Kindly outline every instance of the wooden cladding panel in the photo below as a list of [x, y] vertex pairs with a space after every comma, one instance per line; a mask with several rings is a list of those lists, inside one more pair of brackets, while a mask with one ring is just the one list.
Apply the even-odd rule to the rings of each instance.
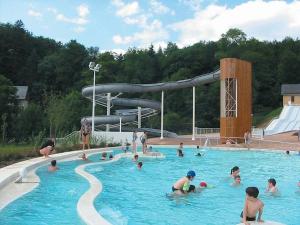
[[226, 58], [222, 59], [220, 63], [221, 73], [220, 79], [223, 80], [227, 78], [233, 78], [237, 79], [237, 117], [224, 117], [220, 118], [220, 133], [221, 137], [238, 137], [243, 138], [246, 131], [251, 131], [252, 121], [252, 70], [251, 63], [241, 60], [233, 58]]

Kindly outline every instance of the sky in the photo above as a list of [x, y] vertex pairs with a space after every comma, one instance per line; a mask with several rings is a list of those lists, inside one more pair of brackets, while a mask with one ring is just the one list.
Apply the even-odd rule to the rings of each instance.
[[26, 28], [36, 36], [48, 37], [66, 43], [74, 39], [87, 47], [98, 47], [102, 51], [113, 51], [121, 54], [129, 48], [148, 48], [152, 43], [155, 49], [166, 47], [168, 42], [176, 43], [180, 47], [189, 46], [200, 41], [215, 41], [230, 28], [238, 28], [245, 32], [248, 38], [254, 37], [260, 40], [281, 40], [288, 36], [294, 38], [300, 37], [300, 0], [296, 1], [231, 0], [233, 1], [215, 0], [210, 1], [204, 0], [71, 0], [0, 0], [0, 23], [14, 23], [21, 18]]

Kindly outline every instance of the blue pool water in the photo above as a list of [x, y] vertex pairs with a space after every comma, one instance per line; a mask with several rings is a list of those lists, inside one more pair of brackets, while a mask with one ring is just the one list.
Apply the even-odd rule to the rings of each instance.
[[77, 202], [82, 194], [87, 190], [89, 186], [88, 182], [79, 175], [75, 173], [74, 169], [84, 162], [78, 161], [74, 161], [68, 162], [59, 163], [60, 170], [52, 173], [48, 172], [46, 165], [37, 170], [37, 174], [41, 180], [40, 185], [30, 193], [28, 193], [9, 205], [0, 212], [0, 225], [44, 225], [48, 224], [55, 225], [69, 224], [76, 225], [80, 225], [84, 224], [78, 215], [76, 209]]
[[[144, 224], [155, 225], [175, 224], [232, 225], [239, 223], [245, 197], [245, 187], [250, 186], [257, 186], [260, 191], [259, 197], [265, 204], [263, 219], [276, 221], [291, 225], [300, 225], [300, 194], [296, 193], [298, 190], [297, 183], [300, 178], [300, 157], [296, 155], [290, 156], [280, 153], [225, 151], [207, 151], [204, 157], [195, 157], [192, 149], [185, 149], [185, 158], [177, 158], [175, 150], [158, 149], [166, 154], [166, 159], [152, 159], [142, 160], [144, 164], [142, 170], [138, 170], [133, 162], [129, 159], [122, 159], [114, 164], [89, 167], [85, 169], [101, 180], [104, 185], [104, 191], [95, 201], [96, 208], [107, 220], [114, 224], [140, 225]], [[191, 168], [198, 174], [192, 184], [198, 185], [201, 180], [216, 186], [212, 189], [207, 189], [200, 193], [194, 193], [184, 197], [167, 199], [166, 193], [170, 193], [172, 185], [177, 179], [185, 175]], [[229, 177], [230, 169], [236, 165], [241, 168], [242, 187], [232, 187]], [[264, 192], [267, 184], [267, 180], [272, 177], [277, 180], [281, 196], [277, 197], [269, 196]]]
[[[129, 159], [122, 159], [111, 164], [88, 166], [86, 170], [102, 181], [104, 189], [95, 201], [95, 207], [107, 220], [116, 225], [124, 224], [133, 225], [147, 224], [152, 225], [180, 224], [199, 225], [233, 225], [239, 223], [239, 215], [243, 207], [245, 196], [245, 187], [250, 186], [257, 186], [261, 192], [259, 197], [265, 204], [263, 219], [278, 221], [290, 225], [300, 225], [300, 216], [299, 212], [300, 206], [300, 192], [296, 185], [300, 177], [300, 156], [294, 155], [288, 156], [282, 153], [233, 151], [223, 151], [213, 150], [207, 151], [204, 157], [194, 157], [194, 149], [185, 149], [185, 158], [177, 158], [175, 149], [156, 149], [166, 154], [166, 159], [143, 159], [144, 166], [141, 170], [137, 170], [136, 165]], [[84, 224], [76, 213], [76, 205], [81, 195], [88, 189], [89, 185], [85, 179], [75, 173], [74, 168], [86, 162], [78, 161], [59, 163], [60, 170], [50, 174], [45, 166], [38, 169], [37, 173], [41, 179], [41, 183], [36, 189], [20, 198], [0, 211], [0, 225], [17, 225], [70, 224], [79, 225]], [[165, 195], [171, 192], [171, 187], [176, 180], [185, 175], [191, 168], [198, 174], [192, 184], [198, 185], [201, 180], [216, 186], [212, 189], [207, 189], [200, 193], [193, 193], [188, 196], [176, 198], [169, 198]], [[229, 173], [231, 168], [236, 165], [241, 169], [242, 186], [233, 188], [230, 184]], [[268, 196], [264, 192], [267, 182], [270, 177], [276, 178], [281, 195], [277, 197]], [[99, 161], [100, 157], [99, 154], [90, 157], [92, 161]]]

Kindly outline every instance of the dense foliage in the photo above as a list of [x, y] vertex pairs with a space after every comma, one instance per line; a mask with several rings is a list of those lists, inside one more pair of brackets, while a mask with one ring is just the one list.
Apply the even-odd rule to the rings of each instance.
[[[18, 21], [14, 24], [0, 24], [0, 91], [1, 135], [7, 136], [7, 140], [23, 141], [43, 131], [46, 135], [53, 134], [63, 135], [80, 128], [80, 118], [87, 115], [91, 115], [91, 103], [81, 96], [81, 88], [92, 83], [92, 73], [88, 68], [88, 63], [92, 60], [102, 65], [101, 70], [97, 74], [96, 83], [124, 82], [137, 83], [152, 83], [190, 78], [194, 76], [212, 71], [218, 68], [220, 59], [226, 57], [235, 57], [253, 62], [253, 106], [254, 114], [273, 109], [281, 105], [280, 87], [282, 83], [300, 83], [300, 41], [288, 37], [281, 41], [260, 41], [254, 38], [248, 39], [242, 31], [237, 29], [231, 29], [217, 41], [205, 42], [201, 41], [191, 46], [180, 49], [173, 43], [169, 43], [165, 49], [154, 50], [152, 45], [147, 49], [130, 49], [123, 55], [110, 52], [100, 53], [96, 47], [87, 48], [74, 40], [64, 44], [48, 38], [35, 36], [25, 29], [22, 21]], [[191, 128], [192, 102], [192, 89], [165, 92], [165, 128], [170, 131], [181, 132], [189, 132]], [[196, 108], [197, 117], [196, 126], [201, 127], [219, 127], [219, 82], [208, 85], [197, 87]], [[14, 97], [15, 91], [11, 85], [29, 85], [28, 99], [30, 104], [28, 108], [16, 110]], [[136, 94], [129, 95], [123, 94], [122, 97], [139, 97], [160, 100], [160, 93], [148, 93], [140, 95]], [[142, 122], [144, 127], [159, 128], [159, 117], [152, 117]], [[97, 107], [97, 115], [105, 114], [105, 108]]]

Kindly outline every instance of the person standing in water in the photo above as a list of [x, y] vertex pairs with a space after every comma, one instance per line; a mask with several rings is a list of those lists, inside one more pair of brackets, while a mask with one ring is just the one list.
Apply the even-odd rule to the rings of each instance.
[[83, 146], [83, 150], [85, 150], [85, 145], [87, 145], [88, 149], [90, 149], [89, 138], [90, 138], [91, 128], [89, 123], [86, 118], [85, 120], [84, 118], [84, 122], [83, 120], [80, 132], [81, 137]]
[[142, 151], [144, 155], [146, 153], [147, 141], [147, 134], [144, 130], [144, 133], [140, 138], [142, 145]]
[[132, 137], [132, 150], [135, 155], [136, 151], [136, 146], [137, 148], [136, 144], [137, 145], [136, 142], [136, 141], [138, 137], [136, 131], [134, 131]]
[[195, 172], [191, 170], [192, 171], [188, 171], [187, 176], [180, 178], [182, 179], [177, 180], [175, 184], [172, 187], [172, 191], [177, 194], [181, 195], [182, 194], [186, 194], [192, 191], [194, 191], [195, 187], [194, 185], [194, 187], [190, 189], [190, 181], [192, 181], [196, 175], [196, 173]]

